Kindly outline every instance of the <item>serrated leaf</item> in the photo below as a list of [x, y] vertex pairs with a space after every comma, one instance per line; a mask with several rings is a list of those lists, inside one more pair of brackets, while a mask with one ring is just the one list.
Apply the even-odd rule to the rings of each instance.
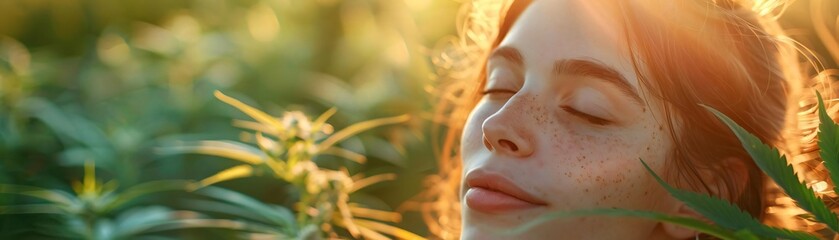
[[818, 104], [819, 123], [818, 144], [820, 151], [820, 156], [826, 168], [830, 172], [830, 177], [834, 184], [834, 192], [839, 193], [839, 185], [835, 184], [839, 182], [839, 127], [828, 114], [820, 93], [816, 92]]
[[714, 114], [728, 126], [734, 133], [740, 141], [742, 145], [752, 158], [758, 167], [782, 188], [796, 203], [801, 208], [813, 214], [816, 220], [825, 224], [833, 231], [839, 232], [839, 219], [837, 219], [837, 215], [830, 211], [820, 198], [816, 196], [814, 191], [799, 180], [793, 168], [788, 162], [785, 156], [781, 155], [778, 150], [762, 143], [758, 138], [747, 131], [722, 113], [712, 108], [706, 106], [706, 108]]
[[778, 238], [787, 239], [807, 239], [818, 240], [819, 238], [804, 232], [794, 231], [766, 226], [756, 219], [736, 206], [725, 200], [707, 195], [694, 192], [677, 189], [668, 184], [662, 179], [642, 160], [641, 161], [646, 170], [654, 177], [656, 181], [668, 191], [670, 195], [684, 203], [692, 209], [721, 227], [731, 230], [740, 230], [745, 229], [759, 236], [776, 239]]

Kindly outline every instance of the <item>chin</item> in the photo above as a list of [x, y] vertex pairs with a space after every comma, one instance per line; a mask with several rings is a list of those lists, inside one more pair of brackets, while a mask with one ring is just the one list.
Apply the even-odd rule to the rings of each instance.
[[504, 240], [509, 239], [513, 240], [530, 239], [572, 239], [564, 236], [552, 235], [548, 235], [537, 232], [531, 231], [527, 231], [521, 234], [514, 235], [510, 234], [506, 234], [502, 232], [503, 228], [492, 229], [470, 228], [468, 227], [463, 229], [461, 236], [461, 240]]
[[478, 227], [467, 227], [463, 229], [461, 236], [461, 240], [490, 240], [513, 239], [533, 239], [528, 237], [520, 235], [510, 235], [502, 234], [499, 230], [498, 232], [490, 230], [477, 228]]
[[478, 217], [479, 221], [465, 221], [461, 233], [461, 240], [490, 240], [513, 239], [558, 239], [557, 236], [544, 236], [539, 229], [543, 226], [537, 226], [520, 234], [515, 235], [508, 232], [523, 224], [522, 219], [531, 219], [526, 217], [513, 215], [511, 216], [488, 216]]

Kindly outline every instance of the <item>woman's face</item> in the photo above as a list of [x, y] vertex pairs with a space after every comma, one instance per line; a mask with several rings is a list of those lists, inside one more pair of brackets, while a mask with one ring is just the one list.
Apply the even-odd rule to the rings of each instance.
[[649, 239], [662, 237], [659, 223], [640, 219], [597, 216], [561, 219], [541, 225], [528, 231], [522, 236], [500, 235], [498, 230], [508, 229], [535, 219], [541, 214], [555, 211], [612, 207], [672, 212], [678, 206], [644, 169], [639, 159], [643, 159], [658, 173], [663, 173], [666, 153], [672, 146], [668, 128], [660, 122], [662, 113], [655, 100], [644, 95], [632, 66], [619, 12], [613, 5], [580, 0], [538, 0], [526, 9], [488, 60], [485, 93], [470, 115], [462, 137], [464, 176], [462, 183], [463, 239], [511, 238], [516, 239], [560, 238], [565, 239]]

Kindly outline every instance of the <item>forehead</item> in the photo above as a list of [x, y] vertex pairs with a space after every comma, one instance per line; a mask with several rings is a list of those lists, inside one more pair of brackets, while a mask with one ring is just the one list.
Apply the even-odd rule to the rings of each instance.
[[525, 67], [532, 70], [543, 69], [550, 69], [556, 60], [571, 59], [592, 59], [603, 63], [619, 71], [637, 89], [638, 83], [631, 60], [621, 15], [617, 3], [612, 1], [574, 0], [537, 0], [532, 3], [519, 17], [498, 47], [512, 47], [518, 49], [523, 56]]

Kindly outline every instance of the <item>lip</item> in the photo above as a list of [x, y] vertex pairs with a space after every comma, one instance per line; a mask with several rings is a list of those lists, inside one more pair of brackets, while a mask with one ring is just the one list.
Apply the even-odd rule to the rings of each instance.
[[481, 212], [495, 214], [529, 209], [547, 206], [547, 202], [540, 199], [525, 191], [503, 175], [479, 169], [468, 172], [466, 178], [467, 190], [464, 196], [465, 201], [469, 208]]

